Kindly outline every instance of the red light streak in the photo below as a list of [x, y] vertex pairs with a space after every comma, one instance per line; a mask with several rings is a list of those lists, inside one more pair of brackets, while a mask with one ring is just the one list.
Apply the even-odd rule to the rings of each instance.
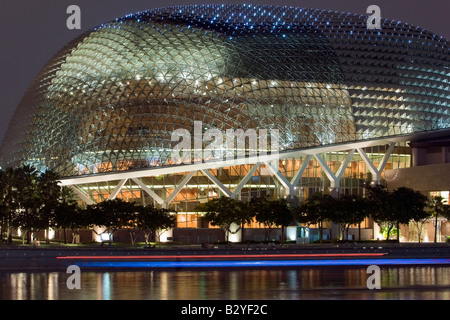
[[260, 254], [238, 255], [234, 254], [228, 255], [157, 255], [145, 256], [147, 255], [136, 256], [71, 256], [57, 257], [57, 259], [66, 260], [142, 260], [165, 259], [212, 259], [235, 258], [245, 259], [254, 258], [298, 258], [331, 257], [374, 257], [387, 255], [387, 253], [340, 253], [334, 254]]

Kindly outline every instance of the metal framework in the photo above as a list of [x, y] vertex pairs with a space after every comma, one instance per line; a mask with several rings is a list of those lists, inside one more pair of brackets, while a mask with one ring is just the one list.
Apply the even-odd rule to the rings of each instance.
[[[450, 128], [450, 52], [447, 40], [430, 32], [401, 22], [382, 20], [382, 30], [367, 30], [365, 15], [287, 7], [240, 5], [200, 5], [162, 8], [129, 15], [104, 24], [86, 33], [63, 48], [43, 69], [31, 85], [19, 106], [8, 129], [1, 151], [3, 166], [29, 164], [41, 170], [52, 169], [63, 177], [62, 184], [71, 185], [84, 202], [91, 203], [107, 198], [124, 197], [146, 199], [166, 207], [174, 203], [201, 201], [219, 194], [234, 197], [270, 190], [277, 196], [304, 197], [298, 189], [324, 187], [336, 190], [358, 187], [363, 180], [381, 182], [385, 166], [409, 166], [409, 150], [406, 143], [413, 135]], [[233, 160], [218, 159], [216, 150], [205, 149], [206, 142], [188, 149], [193, 163], [175, 165], [171, 156], [174, 147], [173, 132], [181, 129], [192, 133], [197, 121], [202, 122], [204, 131], [213, 129], [220, 133], [229, 130], [278, 130], [280, 134], [276, 151], [268, 145], [265, 153], [238, 158], [241, 150], [222, 148], [221, 152], [236, 154]], [[186, 191], [196, 185], [191, 195]]]
[[[346, 187], [341, 188], [341, 181], [352, 176], [352, 169], [348, 164], [355, 163], [365, 163], [365, 171], [372, 172], [372, 177], [363, 176], [364, 182], [381, 183], [382, 174], [388, 162], [392, 167], [395, 148], [407, 141], [409, 137], [404, 137], [389, 140], [378, 140], [371, 142], [364, 142], [292, 151], [286, 152], [278, 156], [267, 155], [264, 159], [258, 156], [229, 161], [220, 161], [179, 166], [171, 166], [160, 168], [143, 169], [124, 172], [91, 176], [65, 178], [61, 180], [61, 185], [71, 186], [85, 203], [91, 204], [96, 201], [81, 189], [83, 188], [90, 189], [102, 188], [97, 184], [110, 183], [105, 198], [110, 199], [117, 197], [120, 191], [129, 189], [126, 185], [127, 181], [134, 183], [135, 187], [148, 195], [155, 203], [167, 208], [172, 204], [183, 189], [188, 188], [196, 189], [200, 188], [195, 180], [198, 175], [202, 175], [213, 184], [207, 189], [217, 189], [219, 194], [229, 197], [238, 198], [243, 190], [248, 191], [250, 178], [260, 176], [262, 167], [267, 168], [268, 174], [276, 183], [271, 187], [266, 187], [266, 191], [270, 189], [284, 188], [283, 196], [293, 199], [299, 196], [298, 192], [299, 188], [309, 187], [305, 180], [307, 170], [315, 166], [310, 163], [315, 158], [316, 165], [321, 167], [320, 180], [328, 179], [329, 191], [333, 194], [337, 194]], [[225, 168], [230, 167], [237, 168], [245, 166], [249, 169], [245, 174], [241, 174], [236, 182], [226, 186], [223, 179], [214, 173], [219, 168]], [[164, 183], [146, 185], [141, 178], [177, 175], [183, 177], [173, 187], [169, 186], [164, 192], [160, 192], [154, 187], [164, 188]], [[292, 161], [297, 158], [303, 163], [292, 170], [286, 170], [282, 165], [286, 160]], [[395, 154], [400, 154], [406, 159], [399, 162], [398, 167], [408, 167], [410, 160], [409, 154], [402, 154], [399, 147]], [[334, 154], [340, 154], [335, 161], [326, 161], [324, 157]], [[382, 145], [382, 149], [373, 158], [373, 147]], [[365, 149], [372, 153], [371, 159]], [[197, 197], [194, 202], [198, 201], [203, 197]], [[334, 173], [332, 166], [337, 168]]]

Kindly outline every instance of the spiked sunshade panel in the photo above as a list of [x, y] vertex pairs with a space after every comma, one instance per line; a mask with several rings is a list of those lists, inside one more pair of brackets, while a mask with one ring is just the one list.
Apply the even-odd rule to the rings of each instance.
[[202, 121], [204, 129], [278, 129], [280, 133], [280, 150], [291, 150], [450, 128], [450, 54], [448, 41], [430, 32], [401, 22], [382, 20], [380, 30], [368, 30], [366, 23], [368, 16], [301, 8], [243, 5], [200, 5], [163, 8], [133, 14], [102, 25], [84, 34], [62, 49], [43, 69], [31, 85], [17, 109], [2, 145], [3, 166], [29, 164], [41, 170], [52, 169], [62, 176], [82, 175], [172, 165], [170, 154], [174, 144], [170, 135], [177, 129], [193, 130], [194, 121]]

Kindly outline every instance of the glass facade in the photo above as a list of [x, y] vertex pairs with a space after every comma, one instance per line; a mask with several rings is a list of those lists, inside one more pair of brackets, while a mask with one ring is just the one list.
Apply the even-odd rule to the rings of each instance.
[[[155, 193], [157, 197], [148, 193], [137, 183], [131, 179], [127, 180], [117, 197], [142, 203], [158, 205], [157, 199], [165, 200], [170, 199], [169, 206], [179, 212], [193, 212], [198, 203], [222, 196], [227, 194], [209, 178], [208, 173], [216, 178], [230, 192], [234, 192], [247, 175], [251, 174], [235, 197], [245, 202], [253, 197], [266, 196], [273, 198], [287, 198], [302, 201], [315, 192], [329, 192], [335, 189], [326, 174], [324, 168], [315, 157], [301, 156], [279, 160], [279, 173], [289, 181], [293, 181], [300, 170], [304, 167], [301, 177], [291, 193], [286, 188], [271, 171], [268, 164], [250, 164], [222, 167], [214, 169], [192, 171], [192, 175], [185, 184], [183, 181], [191, 173], [181, 171], [175, 174], [166, 174], [159, 176], [152, 176], [141, 178], [140, 181]], [[337, 190], [339, 194], [345, 194], [364, 195], [364, 186], [375, 180], [360, 154], [354, 153], [344, 171]], [[80, 184], [79, 188], [92, 197], [95, 202], [100, 202], [110, 198], [120, 181], [120, 179], [98, 183]], [[404, 168], [410, 167], [411, 161], [410, 150], [406, 141], [397, 144], [386, 163], [385, 170]], [[336, 172], [348, 156], [348, 151], [326, 153], [319, 155], [325, 161], [327, 166], [332, 172]], [[370, 158], [375, 167], [379, 166], [385, 156], [388, 146], [364, 148], [365, 152]], [[384, 174], [381, 172], [381, 179], [384, 180]], [[181, 185], [181, 190], [176, 189]]]
[[[363, 183], [374, 180], [374, 168], [393, 169], [411, 166], [410, 151], [406, 138], [389, 150], [389, 144], [371, 145], [351, 154], [349, 144], [393, 138], [450, 128], [450, 55], [448, 41], [430, 32], [401, 22], [382, 20], [382, 30], [367, 30], [367, 16], [302, 8], [243, 5], [201, 5], [163, 8], [133, 14], [102, 25], [76, 39], [60, 51], [44, 68], [31, 85], [17, 109], [4, 140], [1, 153], [3, 166], [29, 164], [41, 170], [51, 168], [63, 177], [89, 176], [175, 166], [171, 155], [174, 145], [171, 133], [182, 128], [193, 133], [195, 121], [201, 121], [205, 129], [230, 130], [279, 130], [279, 177], [265, 164], [220, 165], [193, 172], [180, 169], [177, 173], [141, 177], [141, 181], [151, 192], [129, 178], [77, 185], [94, 202], [113, 196], [150, 203], [159, 199], [182, 212], [191, 212], [196, 204], [224, 193], [222, 185], [232, 192], [240, 188], [234, 196], [245, 201], [256, 194], [303, 199], [315, 191], [338, 188], [341, 193], [363, 193]], [[338, 145], [344, 146], [339, 150], [308, 155], [282, 153]], [[297, 182], [288, 193], [283, 178]], [[212, 152], [203, 156], [203, 160], [216, 158]], [[183, 224], [194, 225], [187, 217]], [[114, 192], [122, 180], [123, 185], [118, 192]], [[192, 159], [197, 155], [192, 147]]]

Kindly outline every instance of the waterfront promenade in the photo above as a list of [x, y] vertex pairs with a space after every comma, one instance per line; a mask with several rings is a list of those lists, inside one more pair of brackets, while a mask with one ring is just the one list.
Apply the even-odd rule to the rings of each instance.
[[384, 243], [373, 242], [369, 243], [342, 243], [338, 244], [278, 245], [273, 246], [267, 245], [211, 245], [207, 248], [200, 246], [173, 246], [150, 248], [141, 247], [109, 246], [96, 245], [81, 247], [59, 246], [40, 247], [26, 246], [0, 246], [0, 270], [34, 271], [38, 270], [55, 271], [65, 271], [69, 265], [79, 264], [88, 266], [87, 262], [98, 263], [125, 263], [148, 263], [147, 266], [151, 266], [149, 261], [170, 262], [167, 266], [175, 266], [179, 263], [199, 261], [203, 263], [206, 261], [219, 263], [225, 261], [240, 261], [251, 262], [250, 265], [259, 266], [258, 262], [272, 261], [271, 266], [277, 267], [276, 261], [284, 261], [280, 266], [287, 261], [300, 261], [333, 260], [346, 261], [366, 259], [372, 262], [378, 259], [398, 259], [395, 261], [412, 261], [416, 264], [423, 260], [425, 265], [432, 259], [439, 259], [444, 264], [450, 265], [450, 244], [444, 243], [425, 243], [421, 244], [413, 243]]

